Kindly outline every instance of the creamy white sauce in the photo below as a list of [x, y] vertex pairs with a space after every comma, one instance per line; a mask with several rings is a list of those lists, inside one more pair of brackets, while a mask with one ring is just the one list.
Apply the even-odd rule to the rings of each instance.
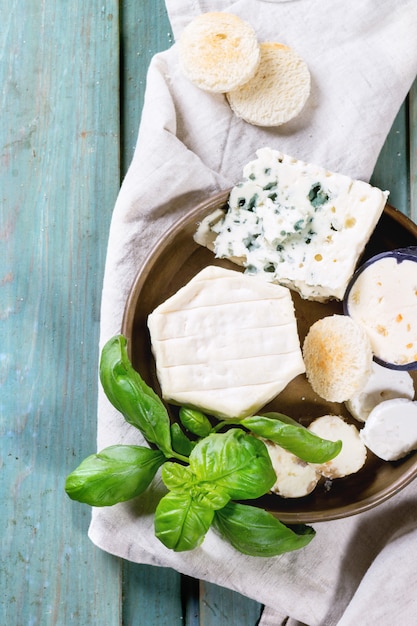
[[366, 328], [375, 356], [389, 364], [403, 366], [417, 361], [417, 260], [405, 259], [400, 262], [393, 256], [388, 256], [379, 259], [369, 265], [359, 274], [349, 294], [347, 304], [349, 316]]

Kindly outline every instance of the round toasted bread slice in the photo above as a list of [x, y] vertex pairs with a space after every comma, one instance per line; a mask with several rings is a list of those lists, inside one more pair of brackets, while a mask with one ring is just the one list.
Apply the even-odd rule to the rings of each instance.
[[264, 42], [260, 44], [260, 62], [253, 78], [241, 86], [227, 93], [227, 98], [232, 109], [237, 116], [254, 125], [271, 127], [282, 125], [298, 115], [303, 108], [310, 94], [311, 79], [309, 70], [305, 62], [294, 50], [280, 43]]
[[178, 41], [180, 67], [189, 80], [203, 90], [218, 93], [224, 93], [235, 89], [253, 77], [260, 60], [260, 52], [256, 34], [253, 28], [234, 14], [219, 12], [207, 12], [193, 19], [184, 29]]
[[372, 361], [373, 357], [370, 342], [366, 333], [360, 325], [353, 321], [350, 317], [342, 315], [332, 315], [319, 320], [312, 325], [304, 341], [303, 354], [307, 377], [314, 391], [323, 398], [332, 402], [345, 402], [364, 387], [372, 371]]

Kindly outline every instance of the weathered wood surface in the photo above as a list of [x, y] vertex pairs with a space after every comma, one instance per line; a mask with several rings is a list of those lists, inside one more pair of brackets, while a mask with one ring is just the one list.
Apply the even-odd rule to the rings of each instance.
[[[154, 53], [171, 45], [173, 39], [162, 0], [106, 0], [99, 3], [88, 0], [37, 2], [30, 0], [0, 0], [0, 83], [3, 91], [0, 124], [0, 394], [2, 531], [0, 577], [0, 623], [15, 626], [121, 625], [254, 626], [260, 616], [261, 605], [228, 590], [184, 577], [171, 570], [129, 564], [97, 550], [87, 538], [90, 510], [67, 499], [63, 488], [66, 474], [95, 447], [99, 308], [109, 223], [120, 183], [133, 154], [145, 87], [147, 65]], [[391, 203], [417, 221], [417, 91], [415, 87], [398, 115], [375, 170], [373, 182], [391, 190]]]

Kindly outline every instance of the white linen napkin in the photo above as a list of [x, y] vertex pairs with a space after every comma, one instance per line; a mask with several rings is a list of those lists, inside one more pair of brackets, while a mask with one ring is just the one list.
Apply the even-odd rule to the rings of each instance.
[[[223, 96], [206, 93], [191, 85], [178, 69], [176, 46], [154, 57], [149, 68], [144, 107], [135, 154], [117, 200], [111, 224], [102, 298], [100, 347], [120, 330], [125, 302], [134, 277], [155, 243], [173, 222], [210, 194], [229, 187], [241, 179], [243, 165], [254, 158], [257, 148], [268, 146], [356, 178], [368, 181], [385, 138], [417, 72], [417, 3], [413, 0], [363, 0], [354, 3], [343, 0], [239, 0], [165, 0], [175, 37], [192, 18], [205, 11], [229, 10], [251, 23], [261, 41], [280, 41], [295, 49], [307, 61], [312, 77], [312, 94], [303, 112], [294, 121], [276, 129], [253, 127], [234, 116]], [[317, 535], [306, 549], [267, 559], [242, 556], [210, 530], [202, 546], [192, 552], [175, 553], [166, 549], [153, 535], [153, 513], [162, 485], [158, 482], [136, 501], [94, 510], [88, 536], [101, 549], [135, 562], [171, 567], [180, 572], [236, 590], [266, 605], [261, 626], [295, 625], [298, 621], [311, 626], [337, 626], [414, 624], [417, 611], [416, 593], [417, 483], [413, 483], [378, 508], [344, 520], [315, 524]], [[98, 412], [98, 449], [117, 443], [143, 444], [141, 436], [111, 407], [100, 389]]]

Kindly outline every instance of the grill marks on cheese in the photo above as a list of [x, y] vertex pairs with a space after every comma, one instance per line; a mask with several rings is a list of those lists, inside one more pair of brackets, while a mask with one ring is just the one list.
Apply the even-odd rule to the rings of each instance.
[[257, 281], [238, 272], [211, 266], [202, 271], [174, 295], [155, 309], [148, 319], [151, 341], [163, 397], [172, 402], [191, 405], [222, 417], [239, 417], [251, 414], [278, 394], [296, 376], [305, 371], [301, 353], [292, 299], [287, 288]]

